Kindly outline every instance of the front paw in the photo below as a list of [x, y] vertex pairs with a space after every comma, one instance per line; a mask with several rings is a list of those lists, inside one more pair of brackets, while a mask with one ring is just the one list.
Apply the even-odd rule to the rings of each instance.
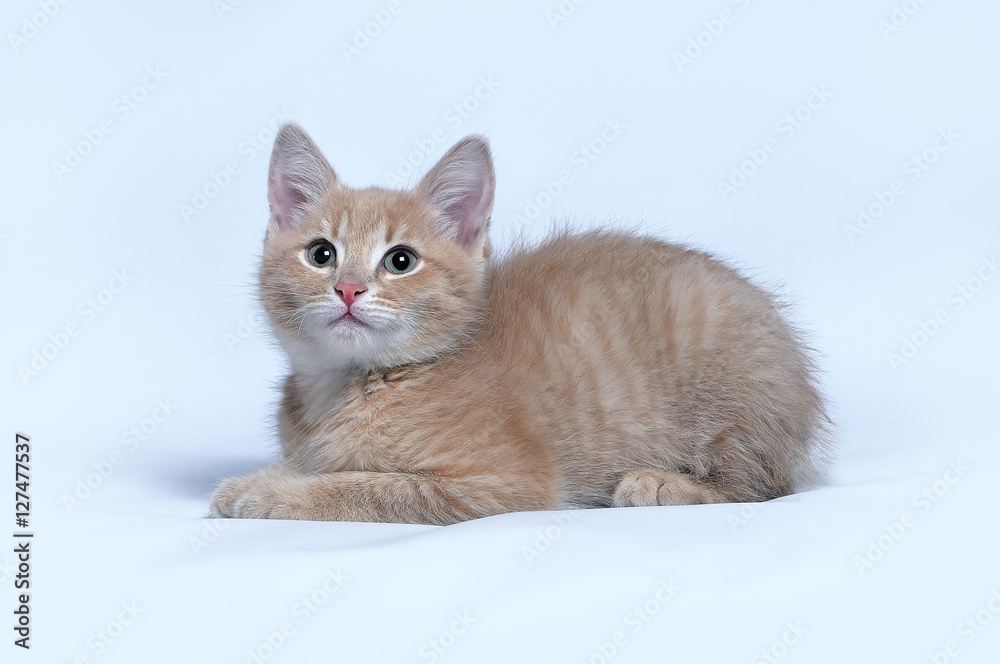
[[295, 481], [288, 474], [269, 469], [247, 475], [228, 478], [222, 481], [211, 497], [211, 512], [213, 517], [232, 518], [309, 519], [306, 508], [291, 501], [290, 497], [295, 495], [294, 487], [287, 486]]
[[253, 475], [226, 478], [221, 481], [211, 496], [210, 502], [211, 516], [218, 518], [238, 518], [236, 507], [240, 500], [251, 488]]

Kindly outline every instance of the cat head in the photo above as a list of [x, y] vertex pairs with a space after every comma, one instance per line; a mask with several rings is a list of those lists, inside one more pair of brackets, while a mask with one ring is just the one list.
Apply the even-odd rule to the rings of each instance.
[[337, 368], [390, 366], [429, 359], [448, 351], [469, 336], [470, 328], [481, 314], [485, 272], [490, 250], [488, 230], [494, 195], [494, 173], [489, 146], [483, 138], [472, 135], [455, 144], [411, 191], [399, 191], [380, 188], [353, 189], [343, 185], [312, 139], [296, 124], [285, 124], [278, 133], [271, 157], [268, 192], [271, 213], [259, 278], [262, 301], [278, 339], [288, 353], [295, 372], [316, 373]]

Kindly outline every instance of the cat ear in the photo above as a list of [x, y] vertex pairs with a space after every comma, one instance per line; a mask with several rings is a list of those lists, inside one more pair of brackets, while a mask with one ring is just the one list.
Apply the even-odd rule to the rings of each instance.
[[482, 245], [488, 234], [488, 225], [494, 199], [495, 179], [491, 154], [487, 141], [479, 136], [469, 136], [452, 147], [420, 182], [413, 192], [443, 216], [444, 226], [441, 230], [465, 249], [470, 251]]
[[337, 183], [337, 176], [311, 137], [297, 124], [289, 123], [282, 126], [275, 140], [270, 163], [268, 197], [271, 209], [271, 225], [279, 230], [285, 230], [300, 220], [304, 210], [318, 201]]

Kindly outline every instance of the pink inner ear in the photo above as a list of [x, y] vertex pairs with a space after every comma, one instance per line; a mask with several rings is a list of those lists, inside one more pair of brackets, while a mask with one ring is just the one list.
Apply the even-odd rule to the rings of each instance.
[[482, 240], [485, 225], [492, 209], [495, 185], [491, 157], [488, 145], [482, 137], [470, 136], [453, 146], [418, 184], [415, 190], [420, 197], [444, 216], [441, 230], [449, 235], [465, 250], [470, 250]]
[[272, 182], [271, 192], [272, 196], [272, 205], [276, 207], [278, 227], [285, 230], [290, 225], [292, 214], [295, 209], [304, 205], [307, 199], [303, 192], [290, 185], [284, 173], [278, 172]]
[[336, 181], [336, 176], [317, 146], [301, 128], [293, 124], [285, 124], [276, 137], [270, 164], [268, 184], [268, 198], [271, 208], [273, 224], [279, 229], [286, 229], [298, 222], [303, 213], [303, 209], [319, 201]]
[[454, 209], [449, 211], [452, 216], [460, 220], [457, 239], [461, 247], [467, 250], [471, 248], [479, 237], [483, 229], [482, 223], [489, 212], [490, 200], [491, 196], [485, 188], [478, 191], [478, 201], [475, 194], [471, 194], [457, 201]]

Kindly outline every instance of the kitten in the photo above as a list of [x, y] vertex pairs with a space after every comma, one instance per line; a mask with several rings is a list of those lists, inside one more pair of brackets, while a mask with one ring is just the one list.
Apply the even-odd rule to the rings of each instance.
[[344, 187], [309, 135], [291, 123], [276, 138], [269, 173], [270, 218], [260, 273], [260, 292], [271, 326], [291, 362], [278, 418], [282, 461], [257, 472], [223, 481], [210, 500], [213, 516], [444, 524], [511, 511], [758, 501], [785, 495], [816, 480], [826, 455], [826, 417], [809, 356], [769, 295], [706, 254], [659, 240], [620, 233], [558, 234], [539, 246], [492, 261], [488, 230], [494, 195], [493, 161], [486, 140], [472, 135], [455, 145], [412, 191]]

